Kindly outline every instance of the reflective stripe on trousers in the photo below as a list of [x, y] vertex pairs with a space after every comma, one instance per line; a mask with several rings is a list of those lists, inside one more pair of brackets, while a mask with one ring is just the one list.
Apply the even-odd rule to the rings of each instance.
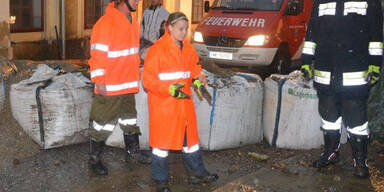
[[[352, 86], [363, 85], [367, 84], [366, 77], [366, 71], [361, 71], [359, 72], [349, 72], [343, 73], [343, 86]], [[330, 85], [331, 75], [331, 73], [326, 71], [315, 70], [314, 75], [314, 81], [320, 84], [329, 85]]]
[[[356, 135], [369, 135], [368, 122], [365, 122], [365, 123], [359, 126], [352, 127], [348, 127], [346, 128], [349, 134], [350, 133]], [[342, 117], [339, 117], [337, 121], [335, 122], [330, 122], [323, 119], [322, 120], [322, 129], [327, 130], [341, 130]]]
[[[112, 124], [108, 124], [102, 125], [99, 124], [95, 121], [93, 121], [92, 124], [94, 129], [98, 131], [104, 130], [106, 131], [110, 131], [112, 132], [116, 126], [117, 125]], [[135, 118], [127, 119], [123, 119], [119, 118], [118, 121], [119, 124], [126, 125], [136, 125], [137, 119]]]

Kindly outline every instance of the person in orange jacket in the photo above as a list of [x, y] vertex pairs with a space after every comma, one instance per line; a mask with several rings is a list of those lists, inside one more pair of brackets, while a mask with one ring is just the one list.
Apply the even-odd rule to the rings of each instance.
[[150, 163], [151, 159], [140, 152], [139, 147], [139, 137], [140, 132], [139, 128], [136, 124], [136, 117], [137, 113], [135, 107], [134, 93], [137, 93], [139, 89], [139, 69], [140, 59], [138, 54], [140, 33], [139, 25], [136, 20], [131, 14], [136, 10], [139, 0], [114, 0], [107, 6], [105, 15], [100, 18], [94, 26], [91, 38], [91, 57], [89, 61], [92, 82], [95, 83], [95, 95], [92, 106], [91, 115], [92, 125], [93, 129], [90, 133], [90, 157], [89, 161], [90, 167], [95, 174], [100, 175], [108, 175], [108, 170], [102, 163], [100, 157], [106, 140], [114, 129], [117, 123], [124, 132], [124, 136], [126, 155], [126, 160], [131, 162]]
[[167, 30], [161, 39], [155, 42], [153, 46], [149, 48], [145, 61], [143, 72], [143, 84], [148, 93], [149, 117], [150, 134], [149, 135], [150, 145], [152, 148], [152, 178], [155, 182], [158, 191], [170, 191], [168, 183], [169, 175], [168, 150], [182, 150], [183, 154], [184, 164], [189, 175], [189, 182], [193, 184], [206, 183], [214, 182], [218, 179], [218, 175], [209, 173], [204, 166], [199, 148], [199, 142], [195, 110], [193, 102], [191, 98], [191, 84], [202, 87], [205, 80], [201, 67], [198, 63], [199, 60], [196, 52], [190, 42], [185, 39], [188, 30], [189, 24], [187, 17], [181, 11], [170, 14], [166, 24]]

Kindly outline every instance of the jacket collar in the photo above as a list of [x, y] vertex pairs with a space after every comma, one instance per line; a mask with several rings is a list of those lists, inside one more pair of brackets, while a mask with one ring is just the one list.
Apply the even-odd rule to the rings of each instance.
[[[176, 44], [172, 38], [171, 37], [168, 30], [164, 33], [164, 34], [161, 39], [162, 39], [162, 44], [163, 44], [170, 49], [174, 50], [175, 49], [180, 50], [180, 46]], [[191, 46], [189, 41], [185, 39], [184, 41], [183, 39], [183, 46], [182, 51], [190, 51], [190, 48]]]
[[[108, 16], [118, 19], [116, 20], [121, 20], [121, 19], [125, 20], [129, 23], [131, 23], [126, 16], [127, 15], [125, 15], [117, 9], [115, 8], [115, 4], [116, 3], [113, 2], [109, 3], [106, 9], [105, 14], [107, 16]], [[131, 13], [132, 21], [133, 24], [133, 21], [135, 21], [135, 19], [133, 15]]]

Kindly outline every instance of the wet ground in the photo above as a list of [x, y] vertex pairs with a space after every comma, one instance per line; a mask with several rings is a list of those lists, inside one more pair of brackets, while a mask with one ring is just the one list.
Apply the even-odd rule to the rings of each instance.
[[[204, 151], [203, 156], [207, 169], [218, 174], [220, 178], [218, 182], [213, 184], [197, 186], [188, 184], [185, 170], [182, 163], [182, 159], [179, 153], [171, 153], [170, 159], [171, 177], [171, 187], [174, 192], [204, 192], [208, 191], [223, 192], [372, 192], [384, 192], [384, 145], [374, 141], [369, 146], [369, 164], [372, 175], [370, 179], [361, 180], [354, 177], [350, 149], [349, 145], [343, 145], [341, 151], [341, 161], [337, 164], [321, 170], [311, 168], [311, 161], [319, 155], [320, 150], [291, 150], [271, 148], [265, 143], [246, 146], [240, 148], [213, 152]], [[6, 108], [0, 112], [0, 192], [19, 192], [30, 191], [49, 192], [53, 191], [74, 192], [89, 192], [120, 191], [147, 192], [154, 191], [154, 187], [150, 177], [150, 165], [127, 164], [124, 160], [124, 154], [122, 149], [107, 147], [102, 157], [109, 170], [109, 176], [95, 176], [88, 169], [88, 143], [47, 150], [42, 150], [30, 139], [13, 118], [7, 101]], [[267, 161], [250, 155], [255, 153], [268, 156]]]

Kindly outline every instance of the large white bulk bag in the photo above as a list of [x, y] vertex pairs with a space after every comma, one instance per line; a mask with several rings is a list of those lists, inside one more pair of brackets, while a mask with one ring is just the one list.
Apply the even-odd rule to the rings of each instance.
[[[207, 88], [214, 98], [214, 103], [212, 107], [204, 100], [200, 101], [194, 92], [193, 96], [197, 119], [200, 142], [201, 147], [206, 150], [216, 150], [233, 148], [248, 144], [253, 144], [261, 141], [263, 137], [261, 122], [262, 124], [263, 81], [256, 75], [239, 73], [232, 77], [224, 78], [216, 77], [214, 74], [204, 71], [208, 82], [212, 86], [207, 86]], [[142, 134], [140, 137], [140, 145], [141, 149], [149, 149], [149, 126], [148, 107], [147, 94], [143, 89], [141, 84], [139, 93], [135, 95], [137, 113], [138, 125]], [[118, 125], [106, 142], [108, 146], [124, 147], [123, 134]], [[212, 88], [213, 84], [216, 88]]]
[[[58, 72], [45, 65], [39, 65], [35, 73], [29, 78], [11, 86], [10, 95], [12, 114], [27, 134], [44, 149], [54, 148], [83, 142], [88, 140], [87, 135], [84, 134], [85, 130], [89, 128], [89, 120], [92, 101], [92, 87], [90, 81], [84, 77], [81, 73], [69, 73], [57, 76]], [[37, 98], [37, 89], [46, 83], [51, 78], [51, 83], [44, 88], [40, 88], [40, 94]], [[38, 114], [39, 108], [41, 109], [41, 115]], [[40, 108], [37, 103], [40, 99]]]
[[193, 96], [198, 125], [200, 144], [203, 149], [208, 150], [217, 150], [235, 148], [244, 145], [257, 143], [263, 140], [262, 123], [262, 116], [263, 94], [264, 90], [263, 86], [263, 82], [259, 76], [251, 74], [237, 73], [230, 77], [219, 77], [204, 70], [204, 74], [206, 75], [208, 84], [207, 89], [212, 96], [212, 107], [204, 100], [200, 101], [196, 95]]
[[[264, 135], [269, 144], [280, 148], [299, 149], [306, 149], [319, 148], [323, 143], [323, 134], [320, 129], [321, 123], [321, 119], [318, 110], [318, 99], [316, 90], [313, 87], [313, 82], [304, 83], [301, 79], [300, 72], [296, 71], [288, 75], [273, 75], [264, 81], [265, 89], [263, 119]], [[345, 141], [345, 135], [342, 140], [343, 144]]]
[[[143, 83], [139, 83], [140, 87], [139, 88], [139, 92], [135, 94], [135, 101], [137, 113], [137, 124], [140, 128], [141, 136], [139, 137], [140, 147], [142, 149], [149, 149], [149, 126], [148, 128], [149, 123], [148, 106], [147, 94], [144, 90], [142, 84]], [[117, 124], [113, 132], [108, 138], [106, 141], [106, 145], [116, 147], [124, 148], [123, 132], [120, 128]]]

